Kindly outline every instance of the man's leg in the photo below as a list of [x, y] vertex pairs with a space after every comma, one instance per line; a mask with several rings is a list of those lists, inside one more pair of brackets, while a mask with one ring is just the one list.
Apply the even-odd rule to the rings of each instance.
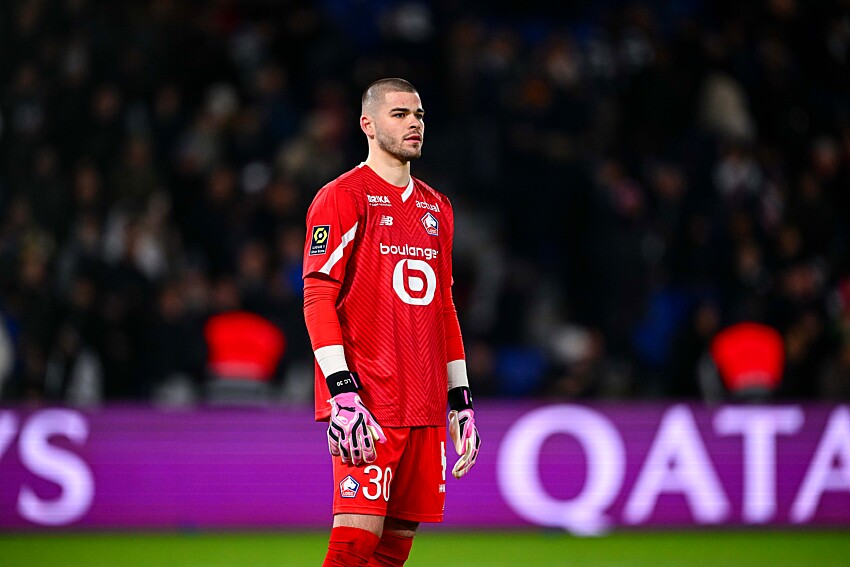
[[387, 517], [384, 523], [382, 536], [368, 563], [368, 567], [402, 567], [409, 556], [415, 534], [420, 523], [396, 518]]
[[380, 516], [359, 514], [337, 514], [335, 516], [326, 557], [323, 563], [323, 567], [366, 567], [381, 539], [384, 525], [384, 517]]

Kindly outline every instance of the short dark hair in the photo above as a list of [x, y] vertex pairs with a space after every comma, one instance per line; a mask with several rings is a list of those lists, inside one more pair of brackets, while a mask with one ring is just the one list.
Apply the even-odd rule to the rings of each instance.
[[391, 92], [401, 92], [414, 93], [418, 94], [418, 90], [409, 82], [400, 78], [385, 78], [376, 81], [370, 84], [363, 93], [361, 100], [361, 111], [365, 113], [367, 106], [373, 105], [374, 103], [383, 99], [384, 95]]

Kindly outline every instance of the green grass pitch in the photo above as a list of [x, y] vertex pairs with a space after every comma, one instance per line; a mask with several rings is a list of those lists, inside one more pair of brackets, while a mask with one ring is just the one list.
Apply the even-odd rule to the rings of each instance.
[[[576, 538], [565, 534], [533, 531], [474, 533], [422, 530], [407, 565], [411, 567], [500, 567], [504, 566], [611, 567], [850, 567], [850, 531], [771, 531], [641, 532], [619, 533], [597, 538]], [[323, 559], [327, 536], [323, 533], [228, 533], [187, 534], [137, 533], [94, 534], [82, 533], [55, 535], [33, 534], [0, 534], [0, 564], [4, 567], [270, 567], [318, 567]]]

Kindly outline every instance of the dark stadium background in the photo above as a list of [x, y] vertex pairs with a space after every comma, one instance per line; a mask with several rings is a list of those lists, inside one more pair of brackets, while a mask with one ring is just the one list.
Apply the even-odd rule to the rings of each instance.
[[[734, 397], [723, 389], [710, 346], [719, 331], [746, 320], [774, 328], [783, 340], [780, 385], [758, 395], [760, 401], [838, 404], [850, 400], [850, 6], [848, 0], [506, 2], [434, 1], [11, 0], [0, 6], [0, 403], [12, 409], [60, 405], [90, 408], [126, 403], [187, 408], [232, 402], [299, 406], [312, 400], [312, 355], [302, 317], [301, 264], [306, 208], [319, 187], [364, 159], [367, 147], [357, 126], [360, 93], [371, 80], [387, 76], [404, 76], [420, 89], [427, 114], [426, 144], [412, 173], [450, 196], [456, 210], [455, 289], [472, 387], [478, 398], [620, 403], [686, 401], [716, 403]], [[210, 360], [214, 338], [204, 330], [211, 317], [236, 309], [259, 315], [282, 332], [286, 349], [265, 380], [248, 390], [217, 374]]]
[[428, 114], [426, 150], [414, 173], [448, 194], [458, 208], [456, 295], [477, 396], [550, 396], [560, 399], [698, 398], [696, 366], [714, 332], [744, 318], [767, 323], [783, 334], [788, 355], [780, 397], [836, 400], [850, 397], [850, 270], [847, 220], [850, 216], [850, 43], [847, 2], [570, 2], [568, 7], [533, 2], [521, 9], [508, 2], [29, 1], [4, 2], [0, 12], [0, 173], [0, 312], [3, 318], [2, 400], [66, 401], [69, 376], [79, 364], [100, 377], [100, 388], [83, 394], [103, 401], [155, 399], [176, 375], [188, 376], [198, 388], [205, 382], [202, 326], [208, 314], [239, 305], [279, 324], [289, 345], [275, 379], [286, 397], [304, 399], [311, 355], [300, 311], [299, 267], [306, 208], [318, 187], [365, 158], [365, 145], [357, 125], [359, 93], [374, 77], [406, 76], [421, 90]]

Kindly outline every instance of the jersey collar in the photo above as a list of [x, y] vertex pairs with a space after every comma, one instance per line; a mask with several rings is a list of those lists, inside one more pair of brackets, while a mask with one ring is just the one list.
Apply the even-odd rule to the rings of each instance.
[[[404, 190], [400, 195], [402, 202], [405, 203], [413, 193], [414, 189], [414, 184], [413, 177], [411, 176], [407, 185]], [[361, 168], [366, 167], [369, 171], [384, 183], [390, 186], [390, 184], [383, 179], [373, 170], [367, 166], [365, 162], [362, 162], [356, 167]]]
[[412, 175], [407, 186], [403, 193], [401, 195], [402, 202], [406, 202], [409, 197], [413, 194], [414, 184]]

